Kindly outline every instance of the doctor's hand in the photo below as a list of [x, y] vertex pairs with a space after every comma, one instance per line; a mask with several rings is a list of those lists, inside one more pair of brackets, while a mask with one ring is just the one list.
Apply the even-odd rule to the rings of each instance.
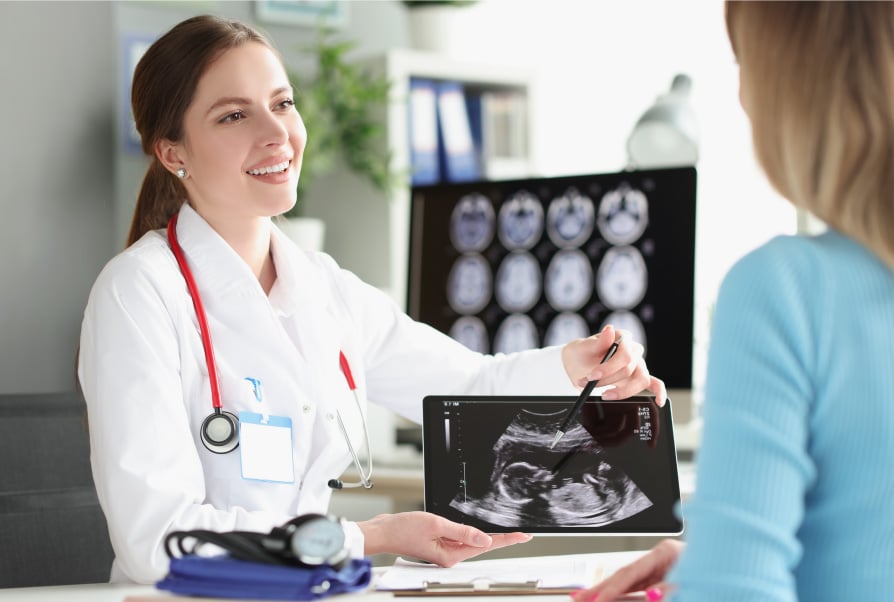
[[[614, 329], [611, 325], [606, 325], [600, 333], [581, 339], [576, 339], [566, 344], [562, 350], [562, 358], [565, 370], [574, 385], [582, 388], [591, 380], [598, 380], [598, 388], [607, 385], [615, 385], [615, 389], [609, 389], [602, 394], [603, 398], [609, 400], [622, 399], [638, 394], [644, 390], [650, 390], [655, 396], [655, 402], [662, 407], [666, 400], [666, 389], [663, 381], [650, 375], [643, 356], [644, 350], [643, 346], [635, 341], [629, 332]], [[614, 341], [623, 333], [623, 339], [614, 355], [602, 365], [600, 362]]]
[[660, 542], [649, 552], [632, 563], [625, 566], [600, 583], [590, 588], [579, 590], [571, 595], [573, 602], [610, 602], [618, 599], [624, 594], [632, 591], [645, 590], [649, 601], [660, 600], [665, 597], [671, 587], [663, 581], [668, 572], [675, 563], [685, 546], [682, 541], [667, 539]]
[[446, 567], [452, 566], [459, 562], [491, 550], [529, 541], [532, 535], [519, 532], [489, 535], [470, 526], [458, 524], [429, 512], [415, 511], [393, 514], [379, 515], [370, 520], [357, 523], [364, 535], [366, 555], [386, 553], [412, 557]]

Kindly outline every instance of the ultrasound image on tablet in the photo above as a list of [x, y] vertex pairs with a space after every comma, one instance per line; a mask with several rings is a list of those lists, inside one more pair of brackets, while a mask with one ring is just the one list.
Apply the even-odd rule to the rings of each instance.
[[479, 497], [471, 496], [466, 486], [450, 502], [451, 508], [494, 524], [515, 529], [528, 526], [557, 528], [566, 525], [600, 526], [621, 520], [650, 507], [652, 503], [623, 470], [613, 466], [602, 448], [582, 426], [572, 427], [552, 450], [549, 445], [566, 412], [561, 410], [544, 414], [522, 408], [495, 443], [493, 450], [494, 461], [488, 489]]
[[551, 450], [552, 438], [573, 403], [573, 398], [520, 397], [427, 397], [424, 402], [425, 510], [492, 532], [521, 531], [544, 534], [678, 534], [683, 527], [679, 516], [679, 488], [669, 406], [660, 409], [650, 397], [619, 401], [587, 401], [578, 420]]

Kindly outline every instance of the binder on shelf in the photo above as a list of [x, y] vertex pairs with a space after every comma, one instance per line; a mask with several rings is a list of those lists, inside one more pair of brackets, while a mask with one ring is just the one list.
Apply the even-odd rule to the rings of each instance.
[[474, 147], [479, 170], [482, 175], [486, 175], [486, 167], [484, 151], [483, 128], [484, 121], [483, 108], [483, 100], [485, 93], [478, 91], [471, 92], [467, 90], [465, 95], [466, 107], [473, 147]]
[[442, 179], [448, 182], [461, 182], [478, 180], [481, 176], [478, 154], [474, 145], [463, 86], [456, 81], [438, 82], [437, 109], [440, 138], [440, 153], [442, 172]]
[[531, 177], [529, 160], [527, 122], [527, 104], [525, 95], [516, 91], [487, 91], [481, 95], [481, 127], [482, 167], [485, 178], [495, 180]]
[[408, 111], [409, 115], [410, 155], [411, 180], [413, 185], [437, 184], [441, 179], [439, 160], [438, 109], [437, 104], [437, 87], [434, 81], [420, 78], [411, 78], [409, 84], [409, 102]]

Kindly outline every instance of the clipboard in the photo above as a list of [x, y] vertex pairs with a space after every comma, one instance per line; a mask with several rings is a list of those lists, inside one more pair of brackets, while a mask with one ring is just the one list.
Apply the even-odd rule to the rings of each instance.
[[485, 596], [492, 595], [496, 596], [541, 595], [551, 595], [568, 594], [580, 588], [558, 587], [541, 588], [541, 580], [533, 580], [521, 582], [494, 582], [486, 580], [477, 580], [470, 582], [450, 582], [424, 581], [422, 589], [400, 590], [391, 591], [395, 597], [459, 596]]
[[540, 595], [566, 595], [601, 580], [604, 573], [601, 562], [587, 554], [545, 557], [531, 557], [470, 561], [463, 561], [450, 568], [443, 568], [424, 563], [398, 558], [393, 566], [375, 580], [374, 584], [376, 591], [392, 593], [395, 597]]
[[[391, 592], [394, 597], [465, 596], [513, 596], [536, 595], [567, 595], [576, 591], [580, 588], [541, 588], [538, 581], [530, 581], [517, 583], [507, 582], [486, 583], [482, 586], [478, 587], [470, 583], [444, 583], [436, 582], [426, 583], [425, 589], [407, 590], [400, 590]], [[615, 600], [621, 602], [649, 601], [649, 598], [645, 591], [636, 591], [623, 594]]]
[[[440, 568], [429, 564], [397, 558], [394, 565], [372, 582], [377, 592], [390, 593], [395, 597], [566, 595], [596, 583], [641, 556], [644, 552], [620, 552], [607, 554], [581, 554], [517, 557], [501, 559], [463, 561], [450, 568]], [[629, 592], [618, 599], [625, 601], [647, 601], [645, 591]]]

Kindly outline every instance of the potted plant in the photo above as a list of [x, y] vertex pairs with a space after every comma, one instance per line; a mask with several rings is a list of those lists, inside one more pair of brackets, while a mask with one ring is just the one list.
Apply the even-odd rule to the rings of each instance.
[[[390, 152], [385, 152], [384, 129], [381, 116], [388, 101], [390, 84], [385, 76], [376, 76], [357, 63], [349, 61], [346, 56], [356, 45], [354, 41], [333, 41], [331, 30], [319, 29], [315, 43], [309, 49], [315, 57], [315, 73], [307, 76], [290, 71], [289, 76], [296, 91], [295, 103], [308, 131], [308, 144], [304, 154], [298, 189], [298, 202], [279, 224], [292, 238], [300, 238], [299, 234], [291, 234], [296, 229], [306, 229], [307, 224], [296, 223], [296, 220], [307, 221], [302, 215], [304, 207], [303, 199], [311, 184], [317, 177], [346, 168], [370, 182], [377, 189], [387, 193], [394, 184], [395, 178], [392, 174]], [[316, 244], [298, 241], [300, 246], [307, 248], [323, 246], [321, 238]], [[322, 222], [318, 219], [311, 227], [318, 230], [322, 227]]]
[[455, 8], [473, 5], [477, 0], [401, 0], [407, 9], [410, 23], [410, 42], [412, 47], [419, 50], [448, 54], [452, 45], [458, 43], [462, 37], [462, 29], [458, 21], [458, 14]]

